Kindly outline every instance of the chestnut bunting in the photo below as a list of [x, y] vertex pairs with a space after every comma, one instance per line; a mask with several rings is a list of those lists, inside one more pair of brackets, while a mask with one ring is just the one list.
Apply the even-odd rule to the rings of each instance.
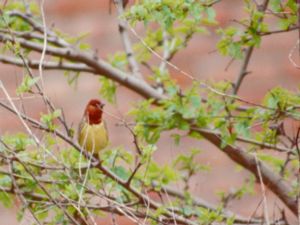
[[85, 149], [93, 154], [96, 154], [107, 146], [109, 138], [108, 139], [108, 134], [105, 122], [102, 118], [104, 104], [100, 102], [100, 101], [96, 99], [91, 99], [88, 103], [85, 109], [82, 121], [80, 122], [78, 134], [78, 141], [81, 146]]

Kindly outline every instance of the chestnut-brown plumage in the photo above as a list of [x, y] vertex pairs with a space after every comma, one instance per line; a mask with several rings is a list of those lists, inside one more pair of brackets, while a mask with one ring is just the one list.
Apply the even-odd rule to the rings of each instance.
[[103, 114], [103, 110], [104, 104], [97, 99], [93, 99], [88, 102], [84, 112], [83, 118], [79, 126], [78, 138], [79, 144], [83, 147], [88, 151], [94, 154], [98, 152], [107, 146], [108, 142], [108, 135], [105, 123], [102, 118]]
[[93, 100], [90, 100], [86, 107], [84, 115], [86, 118], [86, 119], [90, 125], [94, 124], [98, 124], [102, 122], [102, 117], [103, 111], [102, 111], [104, 104], [102, 104], [99, 100], [95, 99], [91, 99]]

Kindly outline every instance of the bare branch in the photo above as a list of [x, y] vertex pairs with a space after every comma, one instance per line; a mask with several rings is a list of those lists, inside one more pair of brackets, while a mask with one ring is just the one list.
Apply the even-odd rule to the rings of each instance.
[[[40, 33], [35, 33], [31, 31], [21, 32], [10, 30], [4, 29], [0, 29], [0, 32], [6, 34], [11, 34], [16, 37], [21, 38], [23, 38], [27, 40], [35, 40], [42, 41], [43, 39], [43, 35], [39, 34]], [[58, 47], [67, 47], [70, 45], [66, 45], [66, 44], [63, 40], [58, 38], [59, 37], [48, 36], [50, 37], [47, 37], [48, 42]]]
[[140, 79], [143, 79], [143, 77], [140, 71], [139, 66], [134, 56], [134, 53], [132, 47], [131, 41], [127, 31], [127, 22], [126, 20], [122, 18], [122, 16], [124, 12], [123, 3], [124, 5], [123, 0], [114, 0], [114, 3], [117, 9], [118, 15], [119, 15], [118, 19], [119, 23], [119, 29], [120, 35], [122, 39], [125, 51], [129, 64], [130, 69], [133, 74]]
[[137, 163], [139, 164], [137, 165], [132, 173], [128, 179], [126, 183], [127, 183], [128, 187], [130, 185], [132, 180], [139, 169], [142, 165], [141, 163]]
[[260, 164], [258, 162], [257, 155], [255, 151], [254, 156], [256, 162], [257, 172], [261, 188], [262, 195], [263, 201], [262, 200], [264, 209], [263, 211], [264, 213], [264, 218], [266, 222], [266, 225], [270, 225], [269, 216], [269, 212], [267, 202], [267, 200], [265, 186], [261, 173]]
[[[109, 78], [133, 90], [144, 97], [151, 97], [157, 100], [165, 97], [160, 94], [153, 88], [148, 84], [146, 82], [126, 73], [115, 68], [108, 63], [102, 60], [98, 60], [94, 57], [90, 55], [85, 53], [81, 53], [73, 49], [67, 48], [60, 48], [49, 46], [47, 47], [46, 53], [55, 56], [61, 57], [72, 61], [76, 61], [80, 63], [84, 63], [94, 69], [97, 73]], [[21, 39], [17, 39], [16, 41], [19, 42], [22, 47], [35, 51], [39, 52], [43, 52], [43, 47], [39, 44]], [[4, 34], [0, 34], [0, 41], [3, 42], [9, 41], [14, 42], [15, 40], [11, 37]]]
[[[44, 61], [42, 67], [46, 70], [64, 70], [77, 72], [81, 72], [96, 73], [96, 71], [91, 68], [88, 67], [84, 64], [80, 64], [61, 62], [54, 62]], [[0, 61], [5, 64], [9, 64], [14, 65], [20, 67], [24, 67], [24, 64], [22, 60], [17, 58], [8, 56], [0, 55]], [[25, 60], [26, 64], [31, 68], [34, 69], [38, 69], [39, 63], [39, 61], [35, 60]]]
[[44, 0], [41, 0], [40, 4], [40, 8], [42, 19], [43, 25], [43, 50], [42, 50], [40, 59], [39, 64], [38, 71], [39, 69], [39, 75], [41, 83], [41, 90], [44, 90], [44, 85], [43, 70], [42, 66], [45, 59], [47, 46], [48, 45], [47, 34], [47, 30], [45, 18], [44, 9]]
[[[245, 143], [251, 144], [259, 147], [263, 149], [267, 149], [274, 150], [280, 152], [288, 153], [292, 155], [294, 155], [296, 154], [294, 149], [287, 148], [283, 146], [279, 146], [266, 143], [243, 137], [238, 136], [237, 135], [236, 140], [240, 142]], [[221, 134], [221, 132], [215, 131], [213, 131], [209, 129], [194, 127], [192, 127], [192, 130], [202, 132], [209, 133], [213, 135], [220, 136]]]

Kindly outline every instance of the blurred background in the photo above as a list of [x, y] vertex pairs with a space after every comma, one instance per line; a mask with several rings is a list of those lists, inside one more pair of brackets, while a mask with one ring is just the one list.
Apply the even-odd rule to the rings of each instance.
[[[47, 0], [45, 4], [47, 26], [56, 28], [71, 35], [88, 34], [85, 40], [97, 50], [99, 57], [105, 58], [116, 51], [122, 50], [122, 43], [118, 31], [118, 23], [115, 10], [109, 13], [109, 0], [65, 0], [53, 1]], [[288, 59], [288, 55], [298, 39], [298, 32], [287, 33], [263, 37], [261, 49], [255, 50], [249, 68], [252, 73], [247, 76], [240, 90], [240, 95], [249, 100], [259, 102], [266, 92], [273, 87], [280, 86], [293, 90], [299, 89], [300, 72], [291, 65]], [[213, 204], [217, 204], [219, 200], [218, 192], [228, 192], [241, 186], [244, 179], [250, 176], [247, 171], [239, 170], [223, 153], [204, 141], [195, 141], [185, 138], [179, 146], [175, 146], [168, 134], [164, 134], [158, 145], [158, 150], [155, 154], [156, 160], [161, 164], [171, 161], [178, 152], [183, 152], [195, 147], [200, 148], [202, 152], [197, 160], [202, 164], [211, 166], [211, 171], [202, 173], [193, 178], [191, 185], [192, 193], [208, 201]], [[239, 70], [241, 62], [235, 60], [226, 71], [230, 58], [221, 57], [215, 50], [215, 45], [219, 38], [213, 32], [209, 35], [195, 35], [187, 48], [174, 57], [172, 62], [180, 68], [200, 79], [208, 81], [217, 80], [235, 80]], [[99, 78], [90, 74], [81, 74], [78, 83], [75, 87], [70, 87], [64, 74], [58, 71], [44, 71], [46, 93], [58, 108], [63, 108], [68, 123], [76, 128], [81, 118], [85, 105], [90, 98], [98, 98], [100, 85]], [[129, 108], [141, 98], [123, 87], [119, 87], [117, 97], [117, 105], [106, 105], [105, 119], [108, 123], [112, 147], [123, 146], [129, 149], [133, 148], [132, 139], [127, 129], [118, 125], [118, 120], [110, 115], [125, 116]], [[225, 0], [215, 6], [217, 13], [217, 19], [223, 27], [233, 23], [233, 19], [238, 19], [244, 14], [242, 6], [243, 1], [237, 0]], [[255, 188], [256, 195], [247, 195], [241, 200], [231, 202], [228, 208], [233, 211], [238, 213], [248, 218], [255, 210], [261, 201], [260, 188], [257, 184]], [[24, 71], [12, 66], [0, 64], [1, 71], [0, 78], [9, 91], [11, 96], [15, 96], [15, 89]], [[0, 108], [0, 135], [21, 131], [23, 127], [15, 117]], [[44, 109], [40, 99], [26, 99], [24, 103], [27, 113], [38, 120]], [[0, 224], [19, 224], [16, 219], [16, 210], [6, 209], [0, 206]], [[282, 206], [281, 202], [268, 191], [267, 195], [270, 213], [277, 208]], [[184, 88], [192, 84], [189, 79], [175, 71], [171, 70], [173, 76]], [[110, 224], [110, 218], [98, 219], [106, 224]], [[121, 218], [118, 224], [131, 224]], [[139, 40], [131, 34], [133, 42]], [[25, 219], [21, 224], [30, 224]], [[0, 92], [0, 99], [5, 98]]]

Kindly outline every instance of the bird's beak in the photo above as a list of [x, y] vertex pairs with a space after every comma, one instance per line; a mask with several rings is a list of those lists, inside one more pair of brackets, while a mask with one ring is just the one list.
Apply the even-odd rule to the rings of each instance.
[[102, 109], [104, 109], [102, 108], [106, 105], [104, 103], [100, 103], [99, 108]]

